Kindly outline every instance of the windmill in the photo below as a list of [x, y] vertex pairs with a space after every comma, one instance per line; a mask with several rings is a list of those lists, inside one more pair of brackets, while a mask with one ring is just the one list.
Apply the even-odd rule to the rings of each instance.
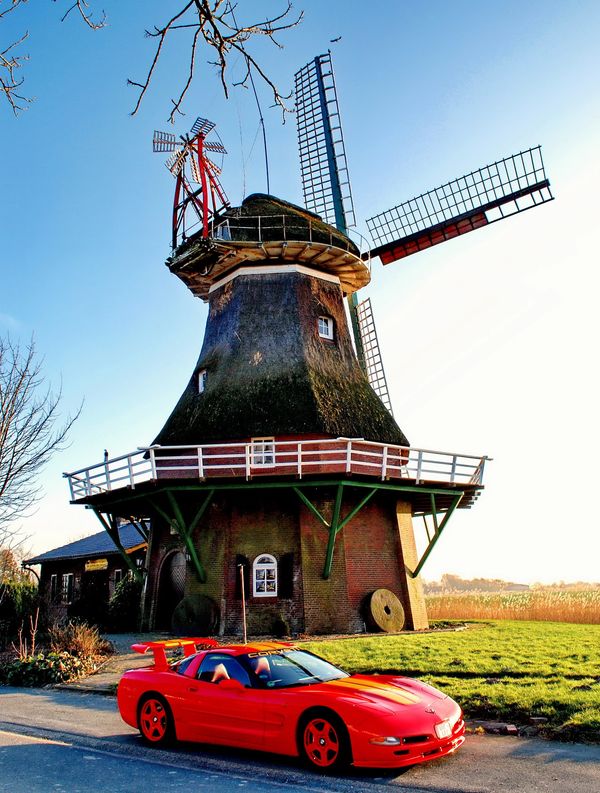
[[[482, 490], [486, 456], [437, 451], [412, 446], [393, 416], [369, 299], [358, 302], [355, 294], [370, 282], [370, 256], [378, 255], [385, 264], [552, 198], [538, 148], [507, 158], [426, 193], [367, 221], [376, 245], [363, 252], [347, 235], [355, 219], [331, 56], [320, 55], [295, 75], [301, 170], [306, 208], [270, 195], [252, 193], [238, 207], [230, 207], [218, 180], [219, 170], [205, 152], [225, 153], [221, 143], [206, 140], [215, 124], [200, 117], [186, 136], [155, 132], [153, 150], [170, 154], [167, 164], [176, 179], [169, 270], [209, 307], [199, 358], [175, 406], [151, 444], [68, 474], [72, 502], [91, 508], [117, 543], [119, 521], [136, 522], [149, 539], [142, 621], [146, 629], [178, 628], [192, 635], [242, 631], [241, 588], [247, 595], [249, 632], [359, 633], [370, 622], [384, 629], [428, 627], [420, 572], [456, 509], [470, 509]], [[413, 522], [422, 518], [426, 534], [424, 550], [417, 549]], [[351, 330], [343, 298], [350, 302]], [[182, 603], [173, 602], [183, 587]]]
[[[375, 246], [362, 256], [366, 260], [376, 256], [386, 265], [461, 235], [543, 204], [553, 199], [545, 172], [540, 145], [494, 162], [404, 202], [365, 221]], [[302, 186], [306, 206], [345, 233], [356, 223], [331, 53], [317, 56], [295, 74], [296, 110]], [[359, 303], [354, 291], [348, 300], [357, 356], [373, 388], [391, 412], [391, 404], [377, 337], [370, 297]]]
[[[208, 141], [206, 136], [216, 127], [212, 121], [198, 117], [187, 134], [177, 139], [175, 135], [167, 132], [155, 131], [153, 138], [153, 151], [160, 153], [171, 153], [165, 164], [176, 180], [173, 208], [172, 229], [172, 248], [176, 247], [187, 240], [190, 232], [197, 232], [199, 225], [202, 237], [208, 237], [210, 219], [229, 206], [229, 202], [219, 180], [221, 169], [207, 156], [206, 151], [226, 155], [226, 149], [220, 141]], [[194, 189], [193, 184], [199, 185]]]

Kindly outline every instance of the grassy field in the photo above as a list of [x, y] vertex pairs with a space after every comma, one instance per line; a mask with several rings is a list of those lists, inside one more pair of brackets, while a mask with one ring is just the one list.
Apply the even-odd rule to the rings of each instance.
[[600, 742], [600, 626], [520, 621], [494, 621], [470, 624], [463, 631], [362, 637], [308, 643], [310, 648], [350, 672], [383, 673], [399, 673], [420, 678], [447, 692], [461, 704], [468, 718], [499, 719], [520, 725], [529, 724], [531, 717], [544, 717], [548, 719], [541, 732], [548, 737], [569, 740]]
[[478, 619], [537, 620], [589, 624], [600, 624], [600, 589], [574, 590], [537, 590], [521, 592], [489, 593], [480, 592], [438, 595], [433, 595], [426, 598], [428, 614], [431, 620], [450, 619]]

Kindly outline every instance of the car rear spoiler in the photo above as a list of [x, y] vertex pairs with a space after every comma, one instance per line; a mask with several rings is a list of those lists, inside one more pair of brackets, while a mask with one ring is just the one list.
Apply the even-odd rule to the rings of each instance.
[[133, 644], [131, 647], [134, 651], [141, 654], [145, 654], [152, 651], [154, 658], [154, 668], [160, 671], [170, 668], [165, 651], [181, 647], [186, 657], [192, 655], [199, 649], [207, 649], [219, 646], [219, 642], [210, 638], [196, 637], [181, 638], [146, 642]]

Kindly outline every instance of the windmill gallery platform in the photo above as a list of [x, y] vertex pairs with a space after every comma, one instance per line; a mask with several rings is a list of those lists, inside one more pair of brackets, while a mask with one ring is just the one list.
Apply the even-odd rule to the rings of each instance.
[[[69, 482], [72, 502], [92, 508], [116, 542], [120, 521], [135, 522], [149, 539], [142, 618], [143, 628], [159, 629], [177, 625], [200, 632], [236, 633], [242, 627], [242, 583], [247, 597], [248, 632], [353, 632], [365, 630], [365, 607], [374, 590], [391, 590], [402, 604], [408, 629], [428, 626], [419, 572], [455, 509], [469, 508], [480, 493], [486, 458], [413, 448], [369, 383], [353, 348], [343, 300], [370, 280], [369, 267], [349, 238], [308, 211], [263, 194], [248, 197], [240, 207], [224, 209], [206, 231], [179, 243], [167, 265], [193, 292], [210, 305], [202, 349], [185, 390], [153, 444], [65, 475]], [[428, 536], [417, 551], [412, 519], [425, 522]]]

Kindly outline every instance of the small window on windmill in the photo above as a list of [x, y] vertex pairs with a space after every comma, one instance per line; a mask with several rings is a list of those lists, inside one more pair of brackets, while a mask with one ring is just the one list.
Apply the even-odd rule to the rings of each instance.
[[253, 567], [253, 597], [277, 597], [277, 561], [272, 555], [264, 554], [259, 556], [254, 560]]
[[252, 466], [273, 466], [275, 463], [275, 446], [273, 437], [269, 437], [265, 438], [253, 438], [251, 450], [252, 454]]
[[325, 316], [318, 316], [318, 332], [320, 337], [329, 340], [334, 340], [334, 323], [333, 318]]
[[198, 393], [202, 393], [205, 391], [207, 380], [207, 370], [203, 369], [198, 372]]

